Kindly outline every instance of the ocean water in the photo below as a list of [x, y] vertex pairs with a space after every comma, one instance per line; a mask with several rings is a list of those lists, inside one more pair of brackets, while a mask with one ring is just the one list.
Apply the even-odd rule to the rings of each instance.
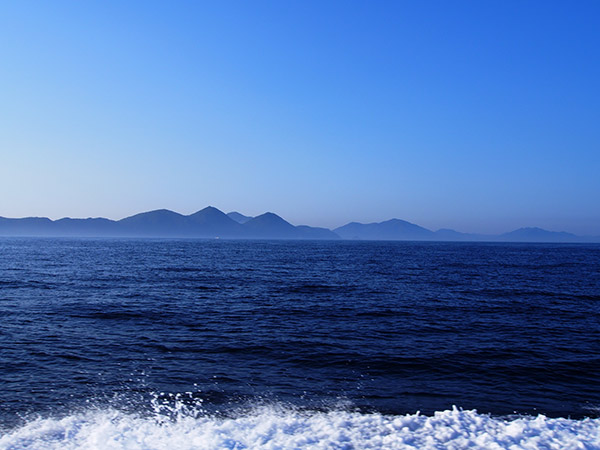
[[22, 239], [1, 238], [0, 251], [0, 449], [41, 448], [207, 449], [280, 448], [513, 448], [600, 449], [600, 245], [453, 243], [160, 240]]

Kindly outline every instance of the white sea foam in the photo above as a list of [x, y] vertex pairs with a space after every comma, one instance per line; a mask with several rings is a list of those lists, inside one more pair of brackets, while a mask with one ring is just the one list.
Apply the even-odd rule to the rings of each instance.
[[160, 414], [149, 419], [115, 410], [91, 411], [75, 414], [59, 419], [37, 419], [21, 427], [4, 432], [0, 437], [0, 449], [252, 449], [467, 449], [582, 449], [600, 449], [600, 419], [573, 420], [548, 418], [544, 416], [526, 417], [504, 420], [475, 412], [456, 409], [438, 412], [431, 416], [418, 415], [390, 416], [341, 411], [319, 412], [303, 412], [267, 407], [233, 418], [221, 418], [180, 414], [173, 421]]

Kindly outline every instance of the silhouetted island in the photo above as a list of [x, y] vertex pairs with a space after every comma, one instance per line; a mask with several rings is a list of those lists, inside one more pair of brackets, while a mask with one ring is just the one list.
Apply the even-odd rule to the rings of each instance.
[[24, 218], [18, 219], [0, 218], [0, 235], [7, 236], [125, 237], [210, 238], [243, 239], [339, 239], [339, 237], [329, 229], [305, 226], [295, 226], [273, 213], [267, 213], [253, 218], [234, 213], [226, 214], [216, 208], [210, 206], [190, 215], [184, 215], [164, 209], [141, 213], [116, 221], [103, 218], [74, 219], [66, 218], [54, 221], [46, 218]]
[[131, 237], [252, 239], [369, 240], [440, 241], [531, 242], [600, 242], [600, 236], [578, 236], [565, 232], [554, 232], [536, 228], [521, 228], [511, 232], [498, 235], [468, 234], [449, 229], [434, 231], [400, 219], [392, 219], [384, 222], [364, 224], [355, 221], [333, 230], [303, 225], [297, 226], [293, 225], [274, 213], [268, 212], [255, 217], [246, 216], [238, 212], [224, 213], [216, 208], [209, 206], [193, 214], [185, 215], [164, 209], [140, 213], [117, 221], [101, 218], [91, 218], [81, 219], [63, 218], [55, 221], [45, 218], [33, 217], [16, 219], [0, 217], [0, 236], [83, 237]]

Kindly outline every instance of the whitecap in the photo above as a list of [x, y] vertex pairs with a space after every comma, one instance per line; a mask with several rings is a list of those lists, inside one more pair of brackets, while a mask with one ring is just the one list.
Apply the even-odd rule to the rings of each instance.
[[137, 449], [143, 450], [197, 449], [201, 450], [216, 449], [412, 449], [535, 449], [600, 449], [600, 419], [573, 420], [562, 418], [549, 418], [544, 416], [504, 419], [457, 409], [442, 411], [430, 416], [415, 414], [395, 416], [344, 411], [314, 412], [301, 411], [272, 406], [260, 408], [234, 417], [218, 417], [205, 414], [179, 414], [173, 419], [161, 414], [149, 417], [125, 413], [114, 409], [90, 410], [60, 418], [39, 418], [17, 428], [4, 431], [0, 436], [0, 449]]

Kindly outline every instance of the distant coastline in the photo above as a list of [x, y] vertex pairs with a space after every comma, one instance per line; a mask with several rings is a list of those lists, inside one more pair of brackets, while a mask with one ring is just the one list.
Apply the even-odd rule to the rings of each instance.
[[600, 236], [580, 236], [563, 231], [556, 232], [534, 227], [527, 227], [496, 235], [464, 233], [449, 229], [442, 229], [434, 231], [400, 219], [392, 219], [387, 221], [367, 224], [352, 222], [332, 230], [324, 228], [303, 225], [295, 226], [274, 213], [268, 212], [255, 217], [247, 216], [235, 211], [226, 214], [216, 208], [209, 206], [193, 214], [185, 215], [164, 209], [140, 213], [117, 221], [104, 218], [65, 218], [54, 220], [42, 217], [11, 218], [0, 217], [0, 236], [59, 237], [142, 237], [165, 238], [221, 238], [226, 239], [365, 240], [427, 241], [470, 242], [527, 242], [572, 243], [600, 243]]

